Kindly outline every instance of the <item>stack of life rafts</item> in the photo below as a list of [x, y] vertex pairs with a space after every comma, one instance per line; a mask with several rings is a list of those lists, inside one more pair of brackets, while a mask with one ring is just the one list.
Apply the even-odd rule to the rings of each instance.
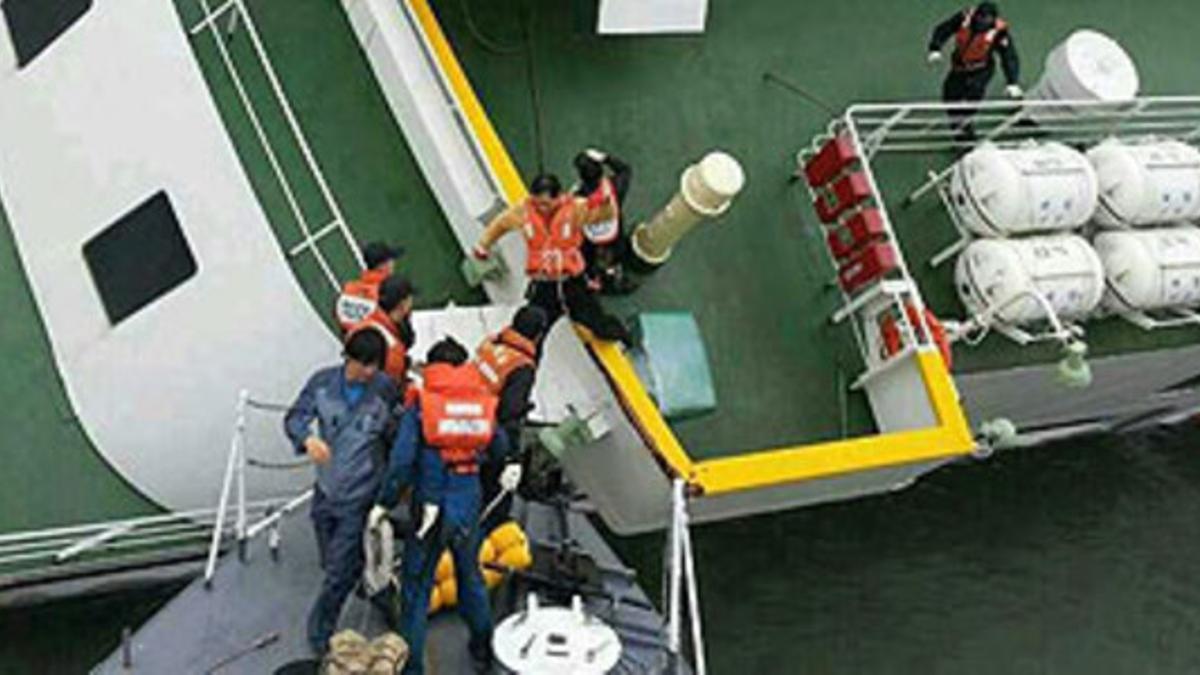
[[[1018, 326], [1047, 320], [1046, 304], [1064, 321], [1077, 322], [1101, 312], [1127, 315], [1158, 310], [1185, 309], [1200, 305], [1200, 230], [1189, 222], [1200, 218], [1200, 150], [1176, 140], [1148, 137], [1137, 141], [1105, 140], [1084, 153], [1057, 142], [1031, 143], [1002, 148], [986, 142], [965, 155], [953, 168], [946, 195], [960, 225], [974, 237], [958, 258], [954, 277], [958, 293], [967, 311], [996, 323]], [[1045, 300], [1044, 304], [1032, 296], [1035, 291]]]
[[[494, 529], [482, 542], [479, 553], [479, 562], [484, 581], [488, 589], [498, 587], [508, 571], [529, 569], [533, 562], [530, 544], [524, 532], [516, 522], [509, 521]], [[453, 560], [448, 549], [440, 556], [435, 573], [435, 583], [430, 599], [430, 614], [456, 606], [458, 595]]]

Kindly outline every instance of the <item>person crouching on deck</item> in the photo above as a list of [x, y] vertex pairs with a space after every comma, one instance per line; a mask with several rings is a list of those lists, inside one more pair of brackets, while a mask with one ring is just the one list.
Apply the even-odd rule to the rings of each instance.
[[584, 227], [615, 217], [612, 203], [605, 201], [592, 206], [587, 199], [563, 193], [559, 179], [552, 174], [539, 174], [530, 184], [529, 195], [523, 202], [511, 206], [492, 220], [473, 249], [473, 255], [479, 259], [487, 259], [495, 242], [507, 233], [520, 230], [526, 243], [526, 272], [530, 280], [526, 298], [545, 312], [551, 326], [565, 311], [571, 319], [585, 326], [597, 337], [604, 340], [618, 340], [629, 345], [632, 337], [619, 319], [606, 313], [588, 286], [586, 275], [586, 263], [582, 249], [585, 240]]
[[416, 527], [407, 535], [403, 553], [400, 614], [398, 630], [409, 644], [412, 654], [403, 673], [422, 674], [428, 616], [437, 563], [443, 551], [448, 548], [453, 558], [458, 592], [458, 610], [470, 629], [469, 651], [480, 666], [490, 665], [493, 624], [487, 593], [479, 566], [481, 493], [479, 466], [485, 459], [504, 458], [510, 453], [507, 437], [496, 425], [497, 399], [462, 345], [448, 337], [429, 349], [417, 404], [407, 408], [400, 421], [386, 475], [378, 493], [377, 504], [368, 517], [372, 525], [386, 517], [404, 488], [412, 486]]
[[378, 490], [383, 470], [383, 458], [394, 426], [392, 415], [397, 390], [380, 371], [385, 357], [385, 341], [376, 331], [361, 331], [345, 343], [343, 363], [313, 373], [284, 418], [284, 429], [299, 454], [307, 454], [316, 465], [316, 481], [311, 510], [321, 567], [326, 574], [318, 597], [309, 615], [307, 625], [307, 640], [316, 654], [324, 654], [336, 626], [344, 602], [361, 577], [364, 565], [363, 536], [367, 516]]

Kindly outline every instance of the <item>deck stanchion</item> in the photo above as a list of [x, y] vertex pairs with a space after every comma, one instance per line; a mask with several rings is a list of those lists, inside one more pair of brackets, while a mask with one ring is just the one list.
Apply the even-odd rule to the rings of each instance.
[[246, 421], [246, 411], [249, 395], [247, 391], [243, 389], [239, 395], [238, 411], [234, 439], [233, 451], [236, 457], [237, 485], [237, 505], [236, 528], [239, 558], [245, 562], [247, 551], [247, 537], [246, 488], [245, 478], [246, 468], [246, 460], [244, 436]]

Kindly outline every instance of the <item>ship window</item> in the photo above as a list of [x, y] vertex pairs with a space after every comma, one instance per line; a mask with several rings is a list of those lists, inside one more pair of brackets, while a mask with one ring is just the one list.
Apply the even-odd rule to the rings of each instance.
[[158, 192], [84, 244], [83, 254], [110, 322], [115, 325], [181, 284], [197, 272], [197, 264], [166, 193]]
[[0, 2], [16, 54], [18, 67], [24, 67], [48, 47], [90, 9], [93, 0], [4, 0]]

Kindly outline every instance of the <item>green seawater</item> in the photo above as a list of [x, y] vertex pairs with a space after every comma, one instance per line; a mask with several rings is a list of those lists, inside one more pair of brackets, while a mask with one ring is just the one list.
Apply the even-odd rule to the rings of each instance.
[[[708, 653], [712, 673], [1069, 673], [1192, 673], [1200, 671], [1200, 587], [1194, 582], [1200, 559], [1200, 456], [1194, 451], [1200, 434], [1189, 429], [1124, 437], [1081, 439], [947, 468], [896, 494], [697, 528], [695, 534]], [[0, 614], [0, 673], [81, 673], [118, 644], [121, 627], [144, 621], [178, 586], [78, 600]], [[658, 597], [660, 535], [617, 541], [623, 557], [640, 569], [648, 591]]]

